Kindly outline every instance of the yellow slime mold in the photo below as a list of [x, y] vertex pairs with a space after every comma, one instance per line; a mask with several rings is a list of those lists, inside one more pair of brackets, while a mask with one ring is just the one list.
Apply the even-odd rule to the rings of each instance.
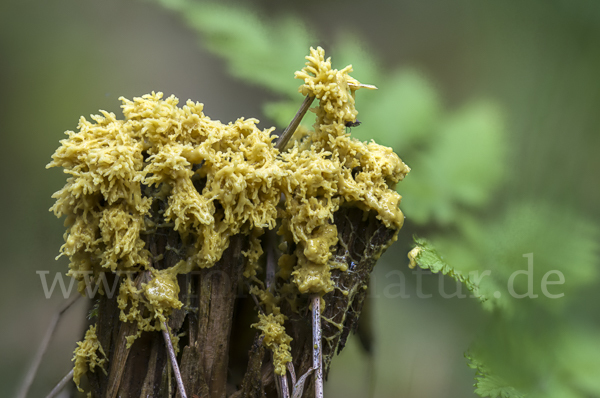
[[[108, 112], [80, 119], [77, 132], [69, 131], [47, 167], [62, 167], [69, 176], [66, 185], [52, 196], [57, 200], [52, 209], [57, 216], [66, 216], [65, 242], [60, 251], [70, 259], [69, 274], [78, 279], [80, 293], [85, 291], [85, 274], [92, 274], [92, 280], [98, 281], [101, 272], [131, 273], [121, 279], [118, 300], [122, 322], [137, 322], [138, 333], [127, 340], [129, 345], [144, 331], [158, 330], [173, 310], [181, 307], [176, 274], [213, 266], [222, 256], [232, 236], [240, 234], [247, 236], [245, 278], [256, 279], [262, 252], [260, 237], [266, 229], [272, 229], [281, 221], [280, 234], [292, 250], [279, 259], [279, 293], [287, 298], [304, 293], [323, 295], [332, 290], [331, 269], [344, 267], [330, 262], [331, 252], [338, 242], [338, 232], [333, 222], [335, 213], [342, 206], [356, 206], [366, 213], [373, 211], [386, 227], [396, 231], [401, 228], [404, 217], [398, 206], [401, 198], [393, 188], [410, 170], [389, 148], [352, 139], [346, 132], [346, 124], [356, 122], [355, 93], [362, 85], [350, 76], [351, 66], [336, 71], [321, 47], [311, 50], [304, 68], [295, 75], [304, 82], [298, 91], [319, 100], [314, 127], [304, 138], [295, 140], [288, 151], [281, 153], [273, 146], [272, 129], [260, 130], [256, 119], [240, 119], [226, 125], [203, 114], [204, 104], [190, 101], [180, 108], [174, 95], [164, 99], [162, 93], [154, 93], [130, 100], [122, 98], [123, 120]], [[283, 375], [289, 356], [289, 342], [278, 307], [274, 303], [256, 325], [264, 333], [266, 345], [274, 350], [276, 371]], [[184, 247], [178, 254], [183, 259], [175, 266], [161, 271], [154, 266], [162, 257], [152, 258], [147, 240], [158, 228], [169, 228], [178, 234]], [[77, 376], [103, 362], [92, 355], [91, 348], [78, 348], [76, 364]], [[90, 328], [83, 344], [93, 347], [95, 332]], [[147, 282], [135, 285], [133, 276], [145, 273]]]

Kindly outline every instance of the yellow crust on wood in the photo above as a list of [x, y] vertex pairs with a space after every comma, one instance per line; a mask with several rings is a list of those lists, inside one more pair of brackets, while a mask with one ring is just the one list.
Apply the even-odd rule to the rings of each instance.
[[[80, 386], [81, 377], [89, 371], [94, 372], [95, 367], [98, 366], [106, 375], [107, 373], [103, 366], [108, 359], [100, 343], [97, 339], [96, 332], [96, 325], [92, 325], [86, 332], [85, 336], [83, 341], [77, 343], [77, 348], [75, 349], [73, 358], [74, 366], [73, 380], [80, 392], [85, 392]], [[102, 359], [98, 353], [100, 353], [103, 357]]]
[[[138, 323], [138, 333], [127, 340], [129, 344], [145, 330], [160, 330], [160, 324], [175, 308], [179, 308], [177, 274], [214, 266], [229, 245], [229, 239], [236, 234], [248, 235], [250, 244], [243, 253], [246, 258], [245, 278], [256, 278], [262, 253], [260, 236], [281, 220], [280, 234], [294, 250], [279, 259], [278, 277], [284, 280], [278, 292], [287, 298], [306, 293], [325, 294], [334, 288], [330, 277], [332, 268], [344, 268], [337, 264], [330, 264], [331, 251], [338, 239], [333, 217], [340, 206], [355, 206], [367, 213], [373, 211], [386, 227], [398, 232], [405, 218], [398, 207], [401, 199], [394, 187], [410, 170], [390, 148], [349, 138], [345, 124], [356, 122], [355, 92], [362, 87], [369, 88], [351, 77], [352, 66], [336, 71], [321, 47], [310, 50], [305, 67], [295, 75], [303, 81], [300, 93], [318, 98], [314, 129], [295, 141], [288, 151], [281, 153], [274, 147], [271, 129], [258, 129], [258, 120], [241, 118], [226, 125], [203, 114], [204, 104], [190, 101], [180, 108], [174, 95], [164, 99], [162, 93], [154, 93], [130, 100], [122, 98], [123, 120], [108, 112], [80, 119], [77, 132], [69, 131], [47, 167], [62, 167], [69, 176], [66, 185], [52, 196], [57, 200], [51, 210], [59, 217], [64, 216], [67, 229], [61, 252], [70, 258], [69, 274], [79, 280], [79, 291], [84, 292], [86, 272], [97, 282], [100, 272], [145, 272], [151, 277], [148, 282], [136, 288], [131, 274], [122, 278], [118, 299], [122, 321]], [[172, 228], [189, 247], [175, 267], [160, 271], [152, 267], [154, 260], [142, 239], [160, 228]], [[158, 200], [165, 206], [160, 223], [154, 217], [151, 208]], [[285, 337], [272, 338], [284, 362]], [[271, 329], [265, 322], [277, 322], [283, 329], [283, 319], [262, 318], [259, 328]], [[278, 205], [283, 195], [284, 206]]]
[[259, 314], [259, 321], [257, 324], [253, 324], [252, 326], [262, 331], [263, 338], [263, 344], [273, 352], [273, 361], [275, 369], [275, 373], [279, 375], [285, 375], [287, 363], [292, 361], [292, 357], [290, 352], [291, 348], [290, 345], [292, 338], [286, 334], [285, 329], [283, 325], [285, 317], [281, 314], [271, 314], [267, 315], [263, 314]]

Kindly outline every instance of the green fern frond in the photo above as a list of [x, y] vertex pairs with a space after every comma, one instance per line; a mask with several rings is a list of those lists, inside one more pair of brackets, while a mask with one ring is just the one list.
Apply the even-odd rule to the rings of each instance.
[[468, 361], [468, 366], [476, 370], [476, 374], [475, 378], [476, 382], [474, 385], [475, 389], [475, 393], [482, 397], [499, 398], [522, 398], [526, 396], [510, 385], [500, 377], [491, 373], [489, 369], [482, 363], [477, 360], [470, 354], [466, 352], [465, 356]]
[[297, 92], [299, 84], [293, 78], [293, 72], [299, 69], [298, 60], [304, 58], [308, 48], [317, 44], [307, 28], [303, 24], [300, 19], [289, 16], [270, 20], [261, 19], [258, 15], [247, 8], [239, 6], [235, 7], [214, 2], [199, 2], [191, 0], [152, 0], [166, 8], [179, 13], [190, 27], [201, 34], [203, 45], [226, 60], [229, 71], [233, 76], [269, 89], [276, 93], [290, 95]]
[[409, 268], [413, 268], [418, 265], [421, 269], [427, 269], [434, 273], [441, 273], [447, 275], [464, 284], [467, 289], [477, 298], [482, 302], [487, 301], [487, 297], [481, 294], [479, 290], [479, 286], [472, 280], [471, 276], [464, 273], [448, 264], [432, 245], [425, 239], [419, 238], [415, 236], [414, 239], [416, 246], [410, 252], [408, 256], [410, 260]]
[[486, 205], [504, 177], [510, 169], [510, 165], [506, 162], [507, 144], [500, 112], [493, 104], [484, 102], [475, 102], [439, 122], [439, 128], [434, 138], [428, 141], [430, 146], [424, 150], [414, 160], [406, 159], [412, 169], [411, 176], [402, 183], [402, 191], [407, 195], [403, 204], [407, 217], [419, 224], [425, 224], [434, 221], [440, 224], [458, 223], [462, 208], [478, 209]]

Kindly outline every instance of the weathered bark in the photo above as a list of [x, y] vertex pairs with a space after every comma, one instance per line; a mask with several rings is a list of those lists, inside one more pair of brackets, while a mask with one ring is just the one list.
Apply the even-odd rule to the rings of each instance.
[[[236, 398], [277, 397], [270, 352], [265, 351], [259, 334], [248, 330], [256, 336], [249, 349], [247, 366], [239, 385], [228, 384], [228, 373], [231, 331], [233, 326], [236, 300], [248, 299], [241, 295], [244, 260], [242, 252], [247, 247], [247, 237], [240, 235], [231, 238], [229, 247], [215, 266], [177, 277], [181, 288], [179, 299], [184, 305], [182, 309], [173, 311], [168, 323], [174, 335], [180, 335], [178, 359], [187, 397], [225, 398], [229, 394]], [[370, 273], [378, 257], [394, 236], [394, 231], [387, 229], [372, 213], [366, 217], [360, 209], [342, 208], [334, 216], [340, 238], [331, 261], [347, 265], [348, 271], [334, 270], [332, 276], [336, 289], [324, 296], [325, 306], [322, 314], [324, 375], [327, 375], [332, 356], [343, 348], [350, 331], [355, 331], [367, 290]], [[108, 357], [108, 376], [99, 371], [88, 374], [92, 396], [104, 398], [127, 397], [179, 397], [161, 332], [144, 332], [128, 350], [124, 338], [137, 332], [137, 325], [120, 322], [116, 297], [101, 296], [98, 301], [97, 335]], [[312, 333], [308, 300], [304, 298], [296, 313], [287, 304], [281, 309], [288, 318], [286, 329], [293, 339], [292, 346], [293, 363], [298, 377], [312, 367]], [[184, 253], [185, 245], [175, 231], [162, 228], [147, 238], [147, 246], [154, 257], [161, 259], [153, 264], [156, 269], [163, 269], [175, 265], [181, 258], [178, 253]], [[311, 397], [315, 394], [311, 377], [304, 388], [304, 397]], [[145, 273], [141, 273], [136, 280], [137, 285], [144, 282]], [[109, 284], [113, 283], [114, 276], [109, 276]]]
[[265, 350], [262, 344], [263, 338], [258, 334], [257, 334], [251, 349], [248, 355], [249, 357], [247, 368], [242, 382], [241, 389], [232, 394], [230, 398], [252, 398], [264, 396], [264, 386], [262, 376], [262, 371], [263, 359], [265, 355]]
[[[355, 332], [357, 327], [364, 300], [366, 296], [371, 272], [378, 258], [389, 245], [396, 232], [388, 229], [372, 214], [366, 215], [357, 208], [344, 207], [334, 214], [334, 221], [338, 230], [339, 241], [330, 262], [347, 264], [347, 271], [337, 270], [332, 271], [332, 278], [335, 284], [335, 289], [323, 297], [325, 304], [321, 317], [323, 345], [323, 372], [326, 379], [333, 355], [343, 349], [350, 332]], [[311, 319], [307, 300], [297, 313], [292, 311], [289, 306], [285, 306], [282, 311], [290, 319], [285, 328], [293, 339], [292, 348], [293, 363], [298, 376], [308, 371], [312, 366], [312, 338]], [[303, 397], [314, 397], [314, 378], [309, 378], [305, 387]]]
[[217, 398], [226, 397], [229, 350], [229, 339], [232, 325], [234, 304], [242, 274], [243, 266], [243, 257], [241, 252], [244, 248], [244, 241], [242, 236], [236, 236], [232, 238], [229, 248], [225, 252], [222, 259], [214, 267], [200, 271], [199, 285], [198, 326], [194, 346], [198, 348], [202, 356], [202, 372], [207, 383], [211, 398]]

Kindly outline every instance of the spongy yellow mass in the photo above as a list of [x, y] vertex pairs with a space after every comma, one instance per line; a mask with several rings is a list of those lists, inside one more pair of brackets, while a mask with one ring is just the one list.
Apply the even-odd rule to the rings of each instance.
[[[368, 144], [351, 138], [346, 132], [346, 123], [356, 121], [357, 112], [354, 106], [355, 92], [361, 85], [347, 74], [353, 70], [351, 66], [339, 70], [332, 69], [330, 59], [325, 59], [324, 50], [320, 48], [311, 50], [304, 68], [295, 75], [305, 83], [299, 88], [302, 94], [315, 96], [319, 100], [319, 106], [313, 110], [317, 116], [313, 131], [301, 145], [297, 143], [291, 150], [281, 156], [287, 163], [290, 174], [284, 187], [286, 201], [285, 212], [289, 222], [282, 227], [290, 231], [297, 245], [296, 254], [298, 264], [292, 274], [296, 285], [301, 293], [324, 293], [334, 289], [330, 277], [331, 266], [327, 262], [331, 254], [325, 246], [324, 241], [334, 245], [338, 239], [323, 239], [327, 227], [333, 227], [333, 214], [343, 205], [355, 205], [366, 212], [374, 211], [386, 227], [399, 231], [405, 218], [398, 207], [401, 197], [393, 188], [410, 170], [391, 149], [372, 142]], [[316, 241], [320, 248], [316, 251]]]
[[283, 325], [285, 319], [283, 314], [271, 314], [267, 315], [263, 314], [259, 314], [259, 323], [251, 325], [262, 331], [264, 345], [273, 351], [273, 360], [275, 368], [275, 374], [284, 375], [286, 371], [286, 363], [293, 361], [290, 352], [290, 343], [293, 339], [285, 333], [285, 329]]
[[77, 347], [74, 352], [74, 356], [72, 360], [74, 363], [74, 368], [73, 379], [79, 391], [83, 393], [83, 389], [80, 388], [80, 380], [82, 375], [88, 372], [88, 370], [94, 372], [94, 369], [97, 365], [106, 375], [106, 370], [104, 369], [104, 365], [107, 360], [106, 355], [101, 345], [97, 339], [96, 332], [96, 325], [92, 325], [86, 333], [83, 341], [77, 343]]
[[[280, 220], [280, 234], [295, 250], [281, 258], [279, 276], [299, 293], [324, 294], [332, 290], [330, 256], [338, 238], [333, 214], [342, 206], [355, 206], [367, 213], [373, 211], [386, 227], [398, 231], [405, 217], [398, 208], [401, 197], [393, 190], [410, 170], [390, 148], [353, 139], [346, 133], [346, 122], [356, 122], [355, 91], [362, 86], [349, 75], [351, 66], [335, 71], [321, 48], [311, 49], [306, 65], [295, 77], [303, 80], [300, 93], [317, 97], [316, 122], [310, 132], [282, 154], [273, 145], [272, 129], [258, 129], [256, 119], [240, 119], [226, 125], [203, 114], [203, 104], [190, 101], [180, 108], [174, 95], [164, 99], [162, 93], [154, 93], [130, 100], [122, 98], [123, 120], [108, 112], [80, 119], [77, 132], [69, 131], [47, 167], [62, 167], [69, 176], [66, 185], [52, 196], [57, 200], [52, 209], [58, 217], [65, 216], [66, 235], [61, 252], [70, 258], [70, 274], [79, 280], [79, 289], [83, 292], [86, 272], [96, 281], [100, 272], [130, 271], [130, 276], [145, 270], [151, 281], [135, 286], [131, 277], [122, 278], [118, 299], [122, 320], [137, 322], [139, 330], [158, 330], [163, 319], [180, 306], [176, 274], [213, 266], [220, 259], [232, 236], [242, 234], [248, 236], [249, 244], [243, 253], [246, 257], [245, 278], [255, 277], [262, 252], [260, 238], [266, 229], [273, 229]], [[160, 228], [168, 227], [177, 232], [188, 247], [181, 255], [184, 259], [170, 270], [154, 270], [152, 256], [144, 239], [158, 228], [153, 206], [159, 201], [165, 207], [160, 213]], [[283, 363], [286, 338], [273, 339]]]

